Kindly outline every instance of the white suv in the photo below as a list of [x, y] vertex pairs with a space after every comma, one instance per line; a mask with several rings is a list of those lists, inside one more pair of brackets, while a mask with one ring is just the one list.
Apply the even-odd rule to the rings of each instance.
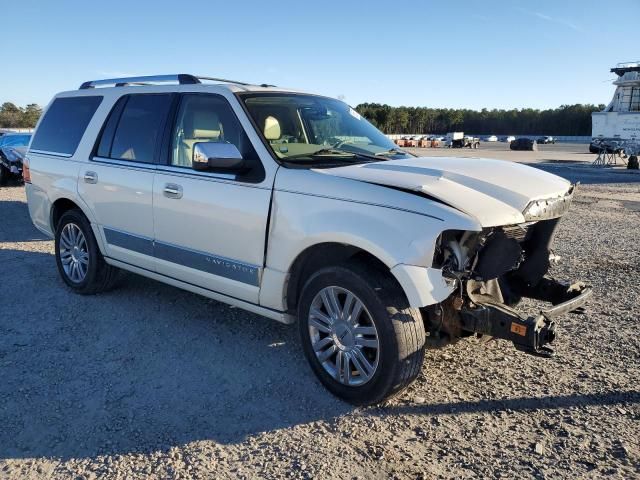
[[[72, 290], [83, 295], [102, 292], [113, 286], [121, 269], [136, 273], [287, 323], [298, 322], [303, 349], [314, 372], [331, 392], [355, 404], [373, 404], [399, 392], [417, 377], [426, 351], [474, 335], [507, 339], [520, 350], [547, 357], [554, 334], [554, 316], [579, 309], [591, 291], [582, 284], [566, 285], [547, 278], [553, 233], [573, 194], [573, 185], [559, 177], [515, 163], [473, 158], [417, 158], [397, 147], [353, 109], [338, 100], [274, 87], [180, 74], [86, 82], [78, 90], [56, 94], [37, 126], [25, 163], [24, 173], [30, 216], [38, 229], [55, 238], [56, 261], [61, 277]], [[523, 316], [512, 308], [524, 297], [534, 297], [556, 305], [532, 316]]]

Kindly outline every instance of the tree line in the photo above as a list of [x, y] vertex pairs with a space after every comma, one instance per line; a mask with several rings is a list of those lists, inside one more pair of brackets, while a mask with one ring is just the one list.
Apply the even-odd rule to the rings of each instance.
[[[385, 104], [371, 103], [364, 103], [356, 106], [357, 111], [385, 133], [393, 134], [406, 133], [418, 134], [443, 133], [454, 131], [462, 131], [479, 134], [514, 135], [541, 134], [560, 136], [591, 136], [591, 112], [603, 110], [604, 105], [579, 104], [573, 105], [564, 105], [554, 109], [541, 110], [528, 108], [507, 110], [499, 109], [484, 109], [480, 110], [419, 107], [393, 107]], [[30, 104], [25, 107], [19, 107], [9, 101], [0, 105], [0, 128], [34, 128], [42, 112], [42, 108], [36, 104]]]
[[34, 128], [42, 112], [42, 108], [36, 104], [30, 104], [23, 108], [17, 106], [10, 102], [5, 102], [0, 107], [0, 128]]
[[364, 103], [357, 106], [356, 110], [382, 131], [389, 134], [411, 133], [418, 134], [445, 133], [455, 131], [462, 131], [474, 134], [516, 135], [539, 134], [562, 136], [591, 136], [591, 112], [603, 110], [604, 105], [581, 104], [565, 105], [552, 109], [541, 110], [528, 108], [507, 110], [499, 109], [484, 109], [480, 110], [419, 107], [393, 107], [385, 104], [371, 103]]

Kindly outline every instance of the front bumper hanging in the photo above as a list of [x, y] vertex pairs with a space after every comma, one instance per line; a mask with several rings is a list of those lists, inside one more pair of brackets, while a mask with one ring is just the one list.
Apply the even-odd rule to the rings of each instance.
[[[515, 310], [503, 304], [489, 300], [476, 302], [469, 306], [462, 308], [460, 312], [461, 326], [464, 330], [511, 341], [517, 349], [536, 356], [549, 357], [553, 354], [553, 350], [548, 346], [555, 338], [555, 326], [554, 319], [560, 315], [570, 312], [580, 312], [585, 303], [592, 293], [592, 288], [580, 283], [568, 286], [552, 280], [544, 279], [555, 288], [549, 288], [548, 292], [553, 292], [553, 298], [538, 298], [554, 303], [553, 307], [541, 311], [536, 315], [525, 318]], [[563, 291], [565, 295], [560, 295], [558, 291]]]

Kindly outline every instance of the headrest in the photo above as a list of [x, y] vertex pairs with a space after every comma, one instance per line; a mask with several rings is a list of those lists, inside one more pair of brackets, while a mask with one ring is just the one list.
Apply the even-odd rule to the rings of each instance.
[[220, 135], [220, 130], [206, 129], [196, 129], [192, 131], [193, 137], [191, 138], [205, 139], [209, 139], [218, 138]]
[[220, 136], [221, 127], [218, 115], [210, 110], [193, 110], [191, 117], [191, 127], [192, 127], [189, 138], [216, 138]]
[[268, 116], [265, 120], [264, 131], [265, 138], [268, 140], [278, 140], [281, 136], [281, 128], [279, 122], [276, 118], [272, 116]]

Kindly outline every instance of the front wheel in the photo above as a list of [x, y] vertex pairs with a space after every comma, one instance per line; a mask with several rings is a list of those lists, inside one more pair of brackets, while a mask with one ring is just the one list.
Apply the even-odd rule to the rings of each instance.
[[356, 263], [346, 265], [324, 268], [311, 276], [303, 288], [298, 305], [299, 329], [304, 352], [313, 370], [325, 387], [337, 396], [351, 403], [360, 405], [375, 404], [399, 393], [417, 377], [423, 364], [425, 349], [425, 329], [419, 310], [409, 307], [406, 297], [391, 275]]

